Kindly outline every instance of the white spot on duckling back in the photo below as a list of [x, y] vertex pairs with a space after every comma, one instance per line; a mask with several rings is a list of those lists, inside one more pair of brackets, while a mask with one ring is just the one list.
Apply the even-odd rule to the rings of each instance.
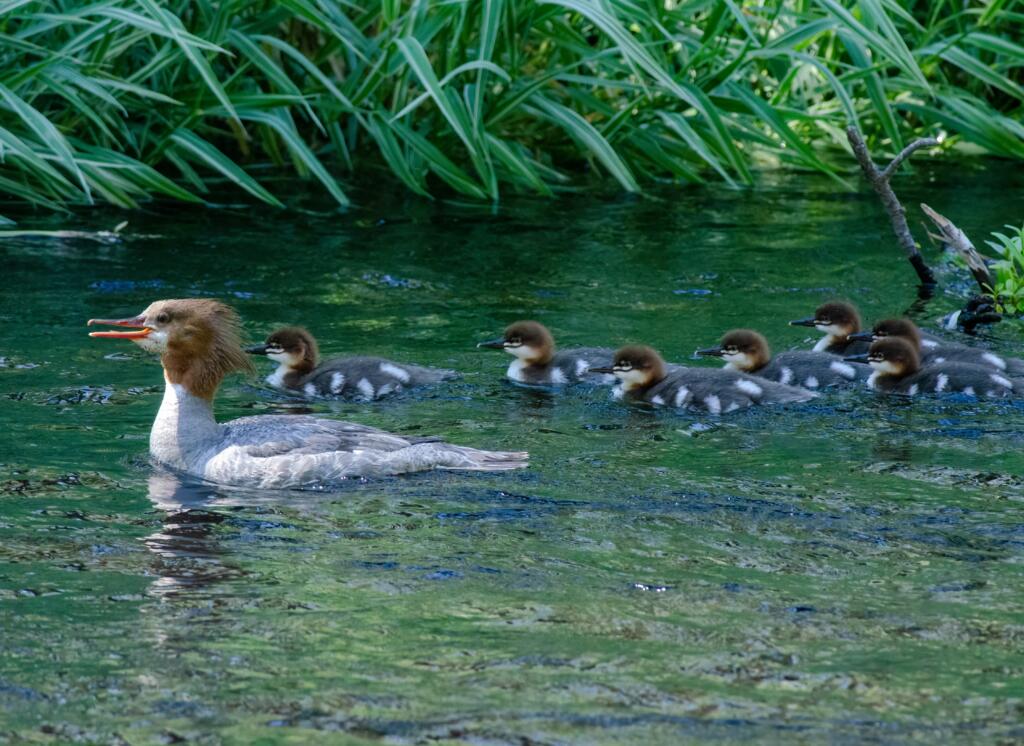
[[721, 403], [719, 397], [715, 395], [709, 395], [704, 398], [704, 405], [711, 414], [719, 414], [721, 411]]
[[947, 375], [940, 373], [937, 378], [935, 389], [935, 393], [940, 393], [944, 391], [948, 383], [949, 379]]
[[922, 348], [926, 348], [930, 349], [938, 347], [939, 343], [935, 341], [927, 339], [922, 339], [920, 344]]
[[1004, 377], [997, 374], [990, 374], [990, 379], [997, 384], [1006, 388], [1011, 389], [1013, 388], [1013, 384], [1010, 380]]
[[944, 357], [934, 357], [931, 362], [934, 364], [940, 364], [945, 362], [946, 358]]
[[383, 397], [397, 390], [398, 387], [392, 383], [386, 383], [379, 387], [376, 393], [377, 397]]
[[575, 374], [577, 378], [582, 378], [587, 372], [590, 366], [589, 362], [583, 359], [577, 359], [575, 363]]
[[382, 362], [379, 367], [381, 372], [397, 379], [403, 383], [408, 383], [411, 378], [409, 372], [389, 362]]
[[908, 395], [913, 396], [918, 394], [919, 390], [919, 387], [917, 383], [911, 385], [907, 392]]
[[975, 393], [974, 387], [968, 386], [963, 389], [962, 393], [966, 395], [973, 396]]
[[689, 388], [682, 386], [677, 391], [674, 398], [674, 406], [679, 407], [684, 406], [690, 394]]
[[851, 380], [857, 377], [855, 367], [845, 362], [835, 361], [830, 364], [830, 369], [834, 372], [843, 377]]
[[330, 384], [330, 389], [333, 394], [339, 394], [343, 388], [346, 379], [344, 374], [340, 372], [334, 372], [331, 377]]
[[651, 403], [658, 405], [664, 405], [664, 399], [660, 395], [656, 395], [651, 399]]
[[870, 374], [866, 382], [867, 387], [872, 389], [876, 388], [876, 384], [878, 376], [881, 375], [876, 371]]
[[728, 413], [738, 410], [741, 407], [735, 402], [731, 402], [725, 411]]
[[819, 383], [818, 379], [814, 376], [808, 376], [803, 385], [808, 388], [814, 389], [818, 387]]
[[742, 379], [735, 382], [735, 387], [752, 397], [760, 397], [763, 393], [763, 388], [754, 382], [748, 380]]
[[994, 354], [986, 352], [981, 355], [981, 359], [990, 365], [1004, 371], [1006, 368], [1006, 363], [1004, 359]]
[[564, 384], [568, 382], [568, 379], [564, 372], [558, 367], [552, 367], [550, 374], [550, 379], [552, 384]]
[[318, 392], [316, 386], [311, 382], [304, 385], [303, 390], [306, 395], [311, 397], [316, 396]]
[[358, 381], [357, 386], [358, 390], [368, 399], [373, 399], [375, 391], [371, 382], [365, 378], [363, 378]]
[[788, 367], [783, 367], [780, 374], [779, 382], [783, 384], [789, 384], [793, 379], [793, 371]]

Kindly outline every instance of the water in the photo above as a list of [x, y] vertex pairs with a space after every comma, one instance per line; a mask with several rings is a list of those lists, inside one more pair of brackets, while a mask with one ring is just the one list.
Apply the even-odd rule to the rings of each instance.
[[[877, 202], [817, 179], [773, 177], [756, 193], [717, 189], [665, 192], [645, 199], [571, 197], [552, 202], [511, 200], [501, 208], [366, 199], [350, 212], [271, 213], [265, 209], [152, 209], [130, 214], [120, 241], [24, 237], [3, 241], [0, 460], [0, 742], [303, 743], [319, 736], [407, 743], [443, 740], [477, 743], [882, 742], [1021, 740], [1024, 685], [1022, 405], [960, 401], [889, 401], [853, 392], [795, 408], [715, 418], [633, 409], [607, 401], [605, 389], [550, 395], [503, 383], [507, 356], [473, 347], [519, 317], [541, 319], [567, 344], [650, 343], [680, 361], [733, 326], [757, 325], [779, 349], [806, 344], [807, 330], [784, 326], [833, 295], [856, 299], [868, 319], [903, 312], [915, 302], [914, 275], [892, 245]], [[85, 319], [135, 314], [155, 298], [214, 295], [237, 306], [253, 341], [280, 323], [305, 323], [327, 351], [372, 353], [465, 371], [457, 384], [375, 404], [303, 403], [269, 392], [256, 379], [230, 378], [217, 401], [220, 418], [295, 410], [334, 414], [409, 434], [437, 433], [479, 447], [531, 450], [529, 471], [495, 475], [434, 474], [354, 484], [334, 493], [256, 493], [184, 483], [146, 462], [146, 441], [163, 382], [156, 364], [127, 343], [87, 338]], [[1024, 176], [992, 163], [987, 171], [958, 166], [905, 178], [900, 186], [909, 206], [923, 200], [957, 220], [976, 240], [1012, 220]], [[21, 228], [107, 230], [126, 215], [99, 211], [68, 218], [22, 215]], [[1010, 354], [1020, 350], [1021, 329], [1007, 322], [979, 343]], [[928, 328], [960, 301], [943, 292], [913, 313]]]

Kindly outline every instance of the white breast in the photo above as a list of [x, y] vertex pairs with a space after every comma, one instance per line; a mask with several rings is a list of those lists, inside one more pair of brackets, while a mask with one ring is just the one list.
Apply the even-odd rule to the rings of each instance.
[[506, 375], [509, 379], [518, 382], [524, 382], [525, 380], [523, 373], [523, 369], [526, 367], [526, 363], [522, 360], [516, 358], [509, 366]]

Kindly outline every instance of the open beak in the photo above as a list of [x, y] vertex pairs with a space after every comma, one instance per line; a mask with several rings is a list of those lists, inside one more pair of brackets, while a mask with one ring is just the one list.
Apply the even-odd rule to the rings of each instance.
[[612, 374], [614, 375], [614, 368], [610, 367], [590, 367], [587, 371], [591, 373]]
[[267, 345], [263, 344], [258, 345], [250, 346], [244, 349], [245, 352], [252, 355], [267, 355]]
[[724, 354], [723, 349], [719, 346], [712, 347], [703, 349], [698, 349], [696, 352], [697, 355], [703, 356], [722, 357]]
[[874, 339], [873, 332], [869, 331], [862, 331], [860, 332], [854, 333], [847, 336], [847, 340], [866, 341], [871, 342]]
[[810, 317], [794, 320], [789, 321], [789, 325], [794, 326], [814, 327], [816, 320], [814, 316]]
[[869, 357], [867, 353], [862, 354], [844, 357], [844, 360], [850, 362], [865, 363], [869, 363]]
[[476, 347], [480, 348], [499, 349], [504, 349], [505, 343], [504, 338], [499, 338], [497, 339], [489, 340], [478, 343]]
[[142, 327], [127, 331], [104, 331], [90, 332], [89, 337], [106, 338], [135, 339], [140, 339], [149, 335], [154, 329], [145, 326], [145, 317], [140, 315], [136, 317], [116, 320], [100, 319], [92, 319], [88, 320], [87, 325], [102, 325], [128, 327]]

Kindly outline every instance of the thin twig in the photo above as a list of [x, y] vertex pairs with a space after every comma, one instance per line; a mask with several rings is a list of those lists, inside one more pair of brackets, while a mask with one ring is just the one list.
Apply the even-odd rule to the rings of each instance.
[[852, 126], [847, 128], [847, 136], [856, 157], [866, 177], [878, 195], [890, 218], [894, 234], [916, 272], [923, 286], [928, 289], [937, 285], [936, 280], [930, 268], [926, 265], [907, 224], [905, 211], [889, 184], [892, 175], [905, 159], [920, 148], [937, 145], [937, 141], [931, 138], [920, 139], [912, 143], [902, 150], [885, 169], [879, 170], [872, 160], [866, 145], [858, 129]]
[[882, 178], [888, 180], [904, 161], [917, 150], [924, 147], [934, 147], [939, 144], [938, 140], [934, 138], [921, 138], [906, 146], [891, 162], [881, 173]]

